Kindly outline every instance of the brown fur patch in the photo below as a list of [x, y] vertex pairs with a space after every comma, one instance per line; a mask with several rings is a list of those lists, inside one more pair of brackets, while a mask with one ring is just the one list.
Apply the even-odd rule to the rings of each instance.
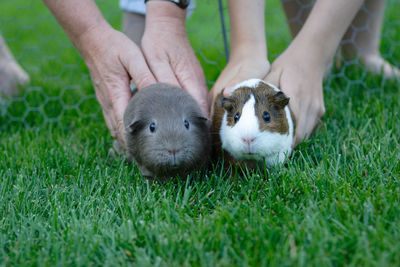
[[228, 111], [227, 118], [227, 124], [232, 127], [236, 124], [234, 120], [235, 115], [239, 113], [239, 118], [241, 117], [244, 104], [248, 101], [252, 93], [251, 88], [245, 87], [242, 88], [237, 90], [228, 98], [227, 98], [230, 103], [232, 106], [231, 110], [226, 110]]
[[[255, 105], [255, 109], [256, 115], [259, 121], [259, 125], [260, 131], [266, 131], [275, 132], [283, 134], [288, 132], [289, 126], [287, 122], [286, 114], [285, 110], [285, 106], [281, 107], [282, 98], [275, 95], [279, 94], [271, 87], [266, 84], [261, 83], [258, 87], [253, 89], [254, 94], [256, 102]], [[268, 112], [270, 115], [270, 122], [264, 122], [263, 115], [264, 112]], [[287, 97], [283, 95], [285, 98]]]

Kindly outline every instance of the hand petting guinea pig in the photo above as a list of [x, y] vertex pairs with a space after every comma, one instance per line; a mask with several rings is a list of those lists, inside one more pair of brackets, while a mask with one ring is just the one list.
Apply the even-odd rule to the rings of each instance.
[[245, 163], [245, 166], [254, 167], [261, 163], [265, 162], [266, 166], [270, 167], [280, 163], [284, 163], [286, 159], [291, 153], [295, 128], [295, 119], [288, 105], [289, 101], [288, 97], [276, 87], [259, 79], [252, 79], [239, 83], [234, 87], [230, 96], [225, 98], [221, 92], [217, 97], [214, 106], [214, 113], [212, 121], [213, 145], [218, 155], [224, 157], [225, 162], [232, 163]]
[[163, 83], [157, 83], [144, 88], [139, 91], [136, 90], [124, 114], [124, 123], [127, 133], [126, 135], [128, 160], [132, 160], [136, 164], [143, 176], [166, 178], [172, 177], [178, 175], [186, 175], [191, 171], [201, 166], [208, 161], [211, 144], [208, 121], [203, 115], [195, 100], [185, 91], [181, 88]]

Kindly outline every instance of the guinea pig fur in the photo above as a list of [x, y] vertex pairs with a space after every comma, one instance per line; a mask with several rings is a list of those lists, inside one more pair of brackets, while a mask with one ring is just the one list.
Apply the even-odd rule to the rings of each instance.
[[291, 153], [295, 128], [295, 124], [294, 117], [288, 106], [289, 98], [275, 86], [267, 83], [259, 79], [250, 79], [238, 84], [234, 87], [231, 95], [225, 98], [222, 94], [218, 95], [214, 105], [214, 112], [212, 125], [213, 139], [213, 145], [219, 156], [223, 156], [226, 161], [233, 163], [247, 162], [256, 164], [264, 161], [268, 167], [284, 162]]
[[166, 178], [178, 175], [185, 175], [194, 169], [199, 167], [208, 160], [210, 149], [210, 136], [208, 124], [208, 120], [204, 117], [197, 103], [187, 92], [180, 88], [167, 84], [161, 83], [157, 83], [144, 88], [135, 92], [124, 114], [124, 124], [126, 128], [127, 152], [128, 158], [134, 162], [144, 176]]

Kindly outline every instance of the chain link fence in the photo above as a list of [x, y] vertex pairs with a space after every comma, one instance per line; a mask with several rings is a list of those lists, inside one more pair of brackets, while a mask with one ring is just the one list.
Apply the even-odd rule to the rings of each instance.
[[[3, 37], [3, 51], [0, 55], [0, 91], [2, 95], [0, 99], [0, 129], [15, 126], [39, 128], [49, 124], [56, 124], [63, 127], [69, 127], [82, 120], [102, 120], [101, 110], [95, 96], [88, 71], [83, 61], [56, 21], [41, 1], [31, 0], [0, 0], [0, 31]], [[187, 23], [187, 29], [189, 38], [204, 69], [209, 87], [211, 87], [226, 63], [227, 51], [224, 35], [229, 41], [229, 21], [226, 1], [222, 1], [222, 6], [216, 1], [196, 1], [197, 6]], [[266, 23], [269, 57], [271, 62], [286, 48], [292, 39], [288, 24], [302, 26], [302, 16], [311, 10], [313, 1], [291, 1], [299, 6], [297, 15], [287, 20], [280, 1], [266, 1]], [[337, 81], [340, 80], [341, 94], [347, 94], [351, 85], [358, 84], [363, 89], [378, 90], [379, 85], [394, 78], [386, 78], [382, 75], [369, 75], [369, 70], [361, 65], [359, 58], [345, 59], [338, 53], [325, 81], [324, 88], [328, 91], [337, 86]], [[383, 58], [395, 66], [400, 67], [400, 17], [398, 12], [400, 8], [400, 0], [388, 0], [386, 5], [381, 38], [380, 50]], [[117, 29], [121, 29], [122, 12], [119, 8], [116, 0], [102, 0], [97, 2], [107, 20]], [[29, 76], [29, 82], [23, 77], [18, 77], [23, 85], [6, 88], [6, 77], [12, 75], [17, 67], [8, 63], [4, 46], [6, 44], [16, 60]], [[372, 30], [371, 21], [361, 25], [351, 25], [353, 34], [346, 40], [342, 41], [342, 45], [356, 44], [356, 36], [358, 32]], [[364, 6], [362, 10], [372, 22], [376, 13]], [[226, 29], [225, 34], [221, 24], [221, 10], [225, 14], [224, 19]], [[369, 78], [377, 79], [376, 88], [370, 88]]]

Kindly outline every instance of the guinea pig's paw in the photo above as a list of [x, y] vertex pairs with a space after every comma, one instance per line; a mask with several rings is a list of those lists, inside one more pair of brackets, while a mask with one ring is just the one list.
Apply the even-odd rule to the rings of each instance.
[[265, 158], [265, 162], [268, 167], [272, 167], [280, 164], [284, 164], [287, 160], [290, 154], [290, 152], [279, 152], [281, 153], [277, 153]]
[[113, 144], [111, 148], [110, 147], [108, 151], [110, 158], [114, 159], [127, 158], [129, 162], [130, 161], [128, 156], [124, 148], [119, 144], [117, 140], [115, 140], [114, 139]]

